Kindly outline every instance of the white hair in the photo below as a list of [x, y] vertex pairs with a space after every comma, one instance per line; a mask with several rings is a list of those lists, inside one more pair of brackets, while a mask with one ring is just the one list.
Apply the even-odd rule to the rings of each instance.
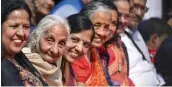
[[81, 12], [82, 12], [88, 17], [90, 18], [88, 19], [91, 19], [94, 13], [98, 12], [99, 11], [107, 13], [111, 15], [111, 9], [110, 9], [104, 4], [100, 2], [91, 2], [91, 3], [87, 5], [83, 8]]
[[57, 15], [48, 15], [44, 17], [39, 23], [35, 30], [32, 31], [31, 36], [31, 42], [30, 40], [29, 46], [31, 47], [31, 51], [34, 52], [40, 52], [39, 45], [39, 43], [37, 43], [41, 40], [40, 39], [44, 33], [46, 31], [52, 27], [53, 26], [62, 26], [60, 25], [64, 26], [68, 33], [69, 35], [70, 33], [70, 28], [68, 23], [67, 20]]

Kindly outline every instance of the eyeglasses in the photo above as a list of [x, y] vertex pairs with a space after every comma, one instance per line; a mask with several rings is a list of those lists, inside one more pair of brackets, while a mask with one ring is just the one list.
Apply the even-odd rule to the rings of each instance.
[[132, 4], [134, 5], [130, 8], [135, 9], [140, 9], [145, 12], [146, 12], [150, 9], [149, 8], [143, 5], [137, 4]]
[[130, 14], [123, 13], [119, 13], [119, 18], [121, 18], [122, 16], [126, 19], [129, 19], [130, 18]]

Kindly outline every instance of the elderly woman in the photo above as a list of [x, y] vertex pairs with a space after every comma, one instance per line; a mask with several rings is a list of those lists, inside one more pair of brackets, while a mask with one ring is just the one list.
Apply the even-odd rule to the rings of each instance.
[[47, 15], [49, 16], [45, 16], [39, 23], [36, 29], [32, 32], [31, 41], [29, 44], [31, 51], [32, 52], [25, 52], [25, 53], [28, 58], [32, 63], [38, 70], [42, 75], [48, 84], [48, 85], [53, 86], [62, 86], [62, 79], [61, 81], [62, 76], [60, 68], [61, 62], [61, 56], [62, 56], [64, 51], [65, 51], [66, 46], [66, 42], [70, 29], [68, 24], [66, 20], [58, 16], [54, 15]]
[[[106, 1], [102, 0], [102, 3], [106, 4], [111, 10], [112, 12], [112, 22], [110, 28], [112, 32], [110, 35], [109, 40], [105, 43], [104, 47], [106, 48], [103, 52], [101, 56], [104, 56], [109, 59], [107, 62], [108, 63], [108, 67], [107, 68], [106, 66], [106, 70], [110, 76], [110, 80], [107, 81], [113, 86], [134, 86], [133, 82], [130, 80], [128, 76], [129, 64], [127, 52], [127, 50], [125, 46], [121, 40], [121, 36], [118, 34], [122, 33], [127, 25], [127, 23], [129, 19], [128, 12], [129, 14], [130, 5], [129, 7], [129, 2], [126, 0], [117, 1], [113, 0]], [[105, 56], [107, 55], [108, 53], [108, 56]], [[119, 10], [119, 12], [117, 11]], [[104, 53], [105, 55], [103, 55]], [[117, 9], [118, 7], [118, 10]], [[108, 71], [107, 69], [108, 68]]]
[[[76, 74], [77, 80], [79, 82], [85, 84], [83, 85], [92, 86], [105, 86], [109, 85], [106, 79], [105, 73], [104, 72], [104, 68], [102, 68], [103, 64], [101, 62], [99, 54], [98, 55], [99, 51], [97, 48], [101, 47], [108, 38], [110, 31], [110, 26], [112, 19], [111, 20], [112, 14], [111, 16], [111, 11], [107, 6], [100, 2], [91, 2], [91, 3], [85, 6], [81, 11], [81, 13], [82, 13], [89, 17], [94, 26], [95, 35], [91, 44], [91, 47], [89, 52], [79, 60], [74, 63], [76, 64], [71, 67], [73, 67]], [[78, 73], [78, 72], [82, 72], [83, 73]], [[76, 69], [78, 70], [75, 70]]]
[[[69, 86], [79, 85], [83, 85], [84, 84], [77, 83], [75, 77], [75, 73], [72, 71], [74, 71], [71, 66], [72, 64], [73, 63], [81, 58], [81, 56], [85, 55], [88, 51], [90, 47], [90, 45], [92, 41], [94, 34], [93, 26], [91, 22], [87, 17], [80, 14], [76, 14], [69, 16], [67, 19], [71, 29], [71, 32], [68, 39], [66, 46], [67, 46], [66, 51], [64, 55], [65, 58], [63, 58], [62, 65], [61, 70], [62, 68], [63, 79], [64, 85]], [[82, 72], [77, 72], [80, 73], [86, 72], [84, 71]]]
[[2, 53], [3, 51], [1, 58], [1, 80], [3, 77], [3, 80], [1, 82], [2, 86], [46, 86], [48, 85], [44, 82], [39, 73], [32, 65], [26, 57], [21, 51], [21, 50], [27, 42], [29, 38], [30, 24], [31, 16], [31, 12], [29, 8], [26, 3], [22, 0], [2, 0], [2, 13], [1, 18], [2, 18], [1, 22], [2, 34], [2, 48], [3, 46]]

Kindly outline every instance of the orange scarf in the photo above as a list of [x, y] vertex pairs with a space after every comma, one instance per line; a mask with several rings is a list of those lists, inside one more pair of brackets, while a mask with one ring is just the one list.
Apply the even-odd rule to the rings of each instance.
[[120, 86], [134, 86], [133, 82], [128, 78], [127, 71], [127, 63], [126, 58], [122, 47], [122, 43], [120, 40], [119, 42], [113, 43], [108, 45], [108, 52], [110, 59], [108, 67], [108, 71], [111, 77], [111, 81], [113, 82], [113, 85]]
[[89, 64], [86, 60], [86, 59], [84, 56], [82, 57], [73, 63], [71, 64], [74, 72], [77, 78], [77, 82], [80, 82], [85, 84], [85, 83], [88, 79], [90, 76], [92, 72], [91, 66]]
[[102, 67], [101, 61], [98, 53], [96, 49], [97, 48], [92, 48], [91, 53], [92, 51], [92, 63], [91, 61], [92, 69], [92, 73], [90, 77], [87, 81], [85, 85], [88, 86], [108, 86], [108, 84], [103, 70]]

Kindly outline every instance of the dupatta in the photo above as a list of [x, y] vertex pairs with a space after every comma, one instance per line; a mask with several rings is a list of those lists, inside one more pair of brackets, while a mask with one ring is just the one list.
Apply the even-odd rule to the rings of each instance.
[[104, 73], [102, 65], [98, 51], [96, 48], [92, 48], [91, 51], [91, 58], [92, 56], [91, 66], [92, 72], [90, 78], [86, 81], [85, 85], [88, 86], [108, 86], [108, 83], [106, 79], [105, 73]]
[[134, 86], [133, 82], [129, 79], [128, 74], [128, 66], [126, 57], [124, 53], [123, 46], [121, 45], [123, 45], [120, 39], [119, 37], [118, 40], [115, 42], [111, 42], [113, 43], [108, 44], [107, 49], [109, 56], [109, 60], [110, 58], [108, 66], [108, 71], [111, 78], [111, 80], [113, 84], [113, 86]]

